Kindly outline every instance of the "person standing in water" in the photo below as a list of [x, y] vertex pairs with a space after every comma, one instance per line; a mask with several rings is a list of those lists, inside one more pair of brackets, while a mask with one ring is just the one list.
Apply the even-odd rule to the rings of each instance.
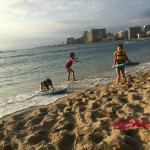
[[68, 60], [65, 65], [65, 67], [68, 73], [68, 81], [70, 81], [70, 76], [72, 72], [73, 76], [73, 80], [76, 81], [75, 76], [75, 75], [74, 71], [71, 67], [74, 61], [81, 63], [81, 62], [76, 59], [78, 58], [75, 58], [75, 55], [73, 51], [72, 53], [71, 51], [70, 56]]
[[[117, 65], [118, 64], [122, 64], [127, 62], [125, 61], [130, 62], [131, 62], [128, 58], [126, 53], [123, 48], [123, 46], [120, 42], [120, 44], [118, 44], [117, 49], [113, 54], [114, 54], [114, 61], [113, 66]], [[119, 84], [121, 78], [121, 74], [122, 74], [123, 82], [124, 84], [126, 82], [125, 69], [124, 65], [123, 67], [116, 67], [116, 76], [117, 76], [116, 80], [116, 84]]]

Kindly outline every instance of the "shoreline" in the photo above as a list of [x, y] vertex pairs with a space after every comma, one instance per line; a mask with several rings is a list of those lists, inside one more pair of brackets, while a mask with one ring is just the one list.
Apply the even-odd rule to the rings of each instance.
[[0, 148], [8, 148], [21, 150], [22, 149], [40, 149], [44, 148], [55, 149], [57, 148], [62, 149], [91, 149], [94, 147], [98, 149], [121, 149], [135, 149], [139, 150], [146, 149], [149, 144], [149, 136], [150, 128], [136, 127], [124, 130], [117, 128], [109, 128], [119, 117], [123, 121], [127, 121], [134, 118], [141, 121], [147, 120], [150, 127], [150, 108], [149, 104], [150, 94], [149, 86], [150, 80], [150, 69], [127, 75], [128, 84], [115, 85], [112, 82], [91, 88], [78, 91], [71, 93], [65, 97], [58, 99], [54, 102], [47, 105], [35, 106], [22, 110], [3, 117], [0, 120]]
[[[39, 85], [37, 84], [33, 84], [31, 89], [30, 85], [29, 88], [29, 90], [22, 90], [25, 88], [21, 87], [19, 92], [19, 90], [11, 90], [10, 88], [8, 92], [7, 90], [9, 89], [4, 88], [4, 89], [2, 88], [0, 99], [0, 100], [5, 102], [6, 101], [8, 100], [12, 102], [16, 100], [16, 98], [22, 97], [20, 98], [25, 99], [30, 95], [35, 94], [35, 92], [38, 88]], [[77, 86], [81, 86], [81, 88], [87, 88], [87, 86], [91, 87], [91, 85], [92, 82], [93, 86], [94, 85], [92, 80], [98, 80], [102, 83], [105, 82], [110, 82], [114, 77], [115, 79], [115, 73], [114, 69], [110, 66], [111, 71], [109, 70], [103, 73], [97, 73], [93, 75], [87, 76], [80, 76], [76, 78], [80, 81], [81, 85], [77, 84]], [[135, 71], [139, 70], [139, 71], [147, 69], [150, 69], [149, 64], [150, 64], [149, 60], [148, 62], [140, 63], [140, 65], [132, 67], [126, 69], [128, 75]], [[65, 88], [67, 85], [67, 81], [65, 82], [64, 80], [63, 82], [59, 81], [58, 83], [55, 83], [56, 87], [61, 88], [62, 88], [62, 84]], [[89, 83], [87, 82], [88, 80], [90, 81], [91, 83]], [[33, 90], [33, 86], [35, 87]], [[27, 88], [26, 84], [25, 87]], [[94, 81], [95, 84], [96, 81]]]

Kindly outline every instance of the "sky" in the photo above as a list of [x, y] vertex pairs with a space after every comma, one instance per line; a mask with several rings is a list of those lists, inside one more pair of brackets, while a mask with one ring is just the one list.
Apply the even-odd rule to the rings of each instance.
[[36, 47], [43, 46], [47, 46], [57, 44], [61, 44], [66, 41], [68, 37], [72, 37], [77, 38], [81, 37], [86, 30], [106, 28], [106, 32], [116, 33], [115, 32], [127, 30], [128, 27], [137, 26], [142, 26], [146, 24], [150, 24], [150, 0], [0, 0], [0, 50], [11, 49], [20, 49]]

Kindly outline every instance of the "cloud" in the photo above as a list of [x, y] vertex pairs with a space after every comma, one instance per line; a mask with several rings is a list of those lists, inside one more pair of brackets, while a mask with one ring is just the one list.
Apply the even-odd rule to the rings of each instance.
[[16, 46], [19, 40], [23, 45], [23, 39], [27, 43], [31, 42], [34, 47], [40, 41], [45, 41], [53, 43], [60, 41], [66, 40], [67, 37], [71, 36], [75, 37], [82, 36], [83, 32], [86, 30], [94, 28], [106, 28], [107, 32], [115, 32], [119, 30], [126, 30], [129, 26], [146, 24], [150, 24], [150, 0], [134, 0], [130, 1], [118, 0], [82, 0], [71, 0], [73, 1], [65, 0], [54, 0], [56, 1], [48, 0], [14, 0], [8, 1], [4, 0], [0, 0], [0, 20], [1, 24], [0, 29], [0, 41], [3, 41], [3, 46], [6, 41], [6, 46], [8, 45], [8, 41], [14, 44], [16, 41]]
[[142, 11], [142, 15], [141, 16], [145, 18], [149, 18], [150, 21], [150, 6], [149, 8]]

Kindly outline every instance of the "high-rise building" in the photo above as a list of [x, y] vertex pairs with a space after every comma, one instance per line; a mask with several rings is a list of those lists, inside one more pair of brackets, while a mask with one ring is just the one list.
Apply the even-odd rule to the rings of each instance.
[[135, 26], [133, 27], [129, 27], [128, 30], [128, 39], [134, 39], [138, 37], [138, 34], [141, 34], [142, 30], [143, 29], [139, 26]]
[[90, 30], [86, 30], [88, 31], [84, 31], [84, 36], [83, 34], [84, 42], [85, 43], [91, 43], [93, 40], [92, 31]]
[[148, 31], [150, 31], [150, 25], [144, 25], [144, 27], [143, 28], [145, 33]]
[[101, 40], [106, 39], [107, 35], [106, 37], [106, 29], [94, 29], [90, 30], [84, 31], [84, 36], [83, 34], [84, 40], [85, 43], [98, 42], [103, 41]]
[[110, 41], [115, 40], [115, 34], [109, 33], [107, 33], [107, 41]]
[[146, 36], [150, 37], [150, 30], [146, 32]]
[[67, 44], [66, 42], [67, 45], [74, 44], [74, 40], [75, 41], [73, 37], [69, 37], [71, 38], [67, 38]]
[[106, 29], [92, 29], [92, 31], [93, 41], [91, 42], [99, 42], [103, 40], [101, 39], [106, 39]]
[[119, 39], [128, 39], [128, 31], [120, 31], [116, 33], [116, 38]]

